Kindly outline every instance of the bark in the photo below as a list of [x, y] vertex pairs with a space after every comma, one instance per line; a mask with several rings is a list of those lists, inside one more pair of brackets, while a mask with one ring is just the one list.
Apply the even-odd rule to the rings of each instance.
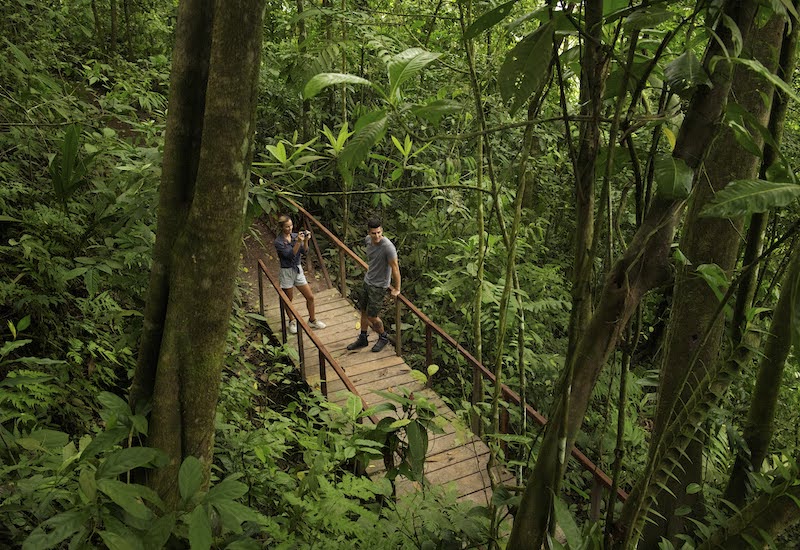
[[603, 0], [587, 0], [584, 4], [586, 24], [586, 36], [582, 61], [580, 95], [581, 115], [590, 118], [581, 124], [577, 158], [574, 167], [576, 182], [575, 192], [576, 208], [575, 250], [574, 271], [572, 281], [572, 306], [568, 333], [569, 343], [565, 364], [570, 364], [576, 344], [581, 338], [592, 312], [592, 296], [591, 291], [594, 239], [595, 182], [595, 166], [600, 145], [600, 120], [605, 80], [607, 75], [608, 59], [602, 44]]
[[[197, 456], [205, 466], [205, 480], [207, 484], [213, 449], [214, 419], [235, 281], [252, 146], [262, 32], [263, 0], [217, 0], [214, 7], [207, 81], [201, 139], [191, 202], [171, 249], [167, 310], [158, 353], [148, 445], [164, 450], [169, 458], [169, 464], [154, 472], [148, 482], [169, 506], [175, 506], [179, 499], [177, 475], [182, 460], [188, 456]], [[194, 3], [183, 14], [190, 18], [206, 19], [205, 5]], [[179, 215], [185, 214], [179, 202]]]
[[118, 37], [118, 17], [117, 0], [110, 0], [110, 35], [109, 54], [116, 54]]
[[[748, 415], [754, 422], [748, 422], [745, 428], [744, 437], [750, 451], [750, 456], [740, 452], [736, 458], [724, 496], [725, 499], [740, 507], [745, 501], [747, 494], [748, 472], [752, 470], [754, 464], [759, 466], [764, 459], [758, 460], [758, 454], [765, 453], [765, 449], [759, 451], [753, 456], [753, 446], [760, 446], [758, 441], [762, 439], [761, 435], [753, 431], [757, 426], [766, 423], [756, 417], [762, 412], [762, 403], [777, 399], [777, 391], [764, 393], [757, 385], [751, 403], [751, 409]], [[748, 272], [747, 277], [741, 284], [742, 289], [739, 294], [736, 308], [738, 321], [735, 327], [746, 345], [742, 345], [747, 360], [751, 357], [756, 337], [750, 337], [746, 332], [746, 328], [742, 328], [745, 310], [752, 306], [759, 278], [757, 268]], [[743, 265], [750, 265], [761, 253], [767, 222], [767, 214], [761, 213], [752, 215], [748, 232], [748, 240]], [[778, 75], [788, 81], [793, 73], [795, 64], [797, 40], [797, 21], [793, 20], [791, 26], [791, 31], [786, 34], [781, 50], [781, 56]], [[776, 143], [781, 144], [789, 98], [779, 92], [775, 94], [769, 129]], [[766, 177], [766, 171], [777, 158], [777, 151], [771, 147], [766, 147], [760, 177]], [[761, 363], [764, 368], [769, 368], [765, 357]], [[759, 381], [763, 374], [759, 373]]]
[[748, 473], [753, 470], [759, 470], [767, 455], [775, 427], [775, 416], [781, 392], [784, 369], [792, 344], [793, 310], [800, 306], [800, 251], [795, 249], [791, 266], [784, 281], [779, 299], [774, 311], [772, 320], [761, 361], [744, 431], [744, 438], [750, 453], [749, 457], [741, 453], [737, 456], [733, 469], [732, 477], [726, 492], [734, 504], [740, 506], [744, 503], [747, 493]]
[[187, 0], [180, 2], [170, 84], [170, 92], [158, 210], [158, 227], [148, 288], [140, 347], [130, 395], [132, 409], [149, 400], [152, 395], [169, 294], [169, 280], [172, 268], [172, 252], [176, 238], [184, 224], [193, 199], [202, 139], [213, 17], [213, 0]]
[[[758, 172], [759, 158], [739, 146], [734, 132], [726, 127], [714, 142], [694, 190], [679, 248], [691, 263], [680, 268], [677, 276], [669, 327], [661, 369], [658, 404], [654, 425], [654, 440], [668, 428], [674, 411], [682, 407], [707, 373], [709, 367], [719, 360], [725, 318], [717, 313], [720, 301], [710, 286], [695, 269], [704, 264], [716, 264], [730, 277], [736, 264], [743, 224], [743, 219], [702, 218], [701, 212], [717, 192], [734, 180], [755, 178]], [[703, 444], [696, 437], [689, 445], [678, 467], [681, 475], [670, 479], [666, 485], [670, 492], [661, 492], [654, 508], [656, 512], [645, 530], [643, 541], [644, 547], [657, 547], [661, 536], [670, 539], [685, 530], [686, 516], [674, 513], [679, 508], [687, 505], [694, 509], [693, 517], [702, 517], [701, 493], [686, 494], [685, 489], [691, 483], [702, 484], [702, 466]], [[771, 103], [771, 88], [755, 73], [743, 67], [737, 67], [730, 99], [737, 102], [765, 127], [769, 119]], [[764, 27], [758, 30], [751, 49], [742, 55], [758, 59], [773, 72], [777, 65], [776, 54], [783, 36], [784, 20], [774, 15]], [[650, 460], [658, 460], [656, 447], [651, 447]], [[760, 148], [763, 144], [758, 133], [752, 137]]]
[[[608, 357], [614, 349], [625, 326], [645, 293], [671, 279], [670, 250], [678, 218], [683, 209], [683, 201], [656, 199], [625, 253], [615, 264], [606, 278], [599, 303], [576, 349], [572, 384], [560, 387], [555, 414], [547, 426], [538, 457], [523, 494], [518, 513], [515, 518], [508, 549], [539, 548], [544, 540], [555, 490], [554, 481], [564, 475], [557, 470], [558, 459], [573, 445], [581, 426], [593, 388]], [[723, 60], [718, 62], [711, 76], [712, 86], [700, 88], [694, 93], [677, 139], [673, 155], [695, 170], [699, 165], [717, 129], [731, 82], [731, 66]], [[725, 12], [740, 28], [745, 42], [749, 36], [749, 27], [758, 8], [758, 2], [754, 1], [726, 4]], [[727, 29], [721, 28], [717, 30], [720, 41], [711, 41], [706, 57], [706, 67], [710, 58], [721, 54], [723, 45], [730, 51], [731, 37]], [[565, 415], [563, 409], [568, 401], [569, 407]], [[563, 431], [565, 438], [557, 437]]]

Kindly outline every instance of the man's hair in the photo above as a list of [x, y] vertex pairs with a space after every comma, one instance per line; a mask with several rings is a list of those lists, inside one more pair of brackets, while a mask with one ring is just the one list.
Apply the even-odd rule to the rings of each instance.
[[372, 217], [367, 220], [367, 225], [369, 229], [373, 229], [377, 228], [382, 227], [382, 223], [380, 219], [376, 217]]

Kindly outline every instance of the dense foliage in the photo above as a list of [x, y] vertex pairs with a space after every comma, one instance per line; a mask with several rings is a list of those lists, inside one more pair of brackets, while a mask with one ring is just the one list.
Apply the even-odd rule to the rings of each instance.
[[[157, 548], [165, 544], [239, 548], [458, 548], [507, 544], [507, 512], [520, 506], [520, 487], [498, 487], [492, 507], [471, 507], [437, 487], [394, 501], [393, 476], [421, 480], [421, 464], [412, 452], [381, 482], [363, 476], [365, 465], [405, 439], [399, 425], [364, 427], [359, 403], [337, 408], [304, 387], [291, 367], [292, 351], [270, 342], [241, 294], [233, 305], [217, 419], [211, 487], [206, 490], [198, 462], [187, 458], [180, 468], [180, 509], [170, 510], [140, 479], [141, 469], [158, 468], [164, 457], [145, 446], [149, 410], [130, 410], [126, 397], [136, 362], [155, 234], [176, 2], [47, 2], [13, 0], [0, 7], [0, 311], [4, 331], [0, 353], [0, 541], [25, 548], [67, 547]], [[591, 291], [580, 299], [597, 306], [603, 285], [635, 239], [653, 202], [686, 200], [699, 179], [685, 162], [672, 156], [693, 92], [711, 83], [703, 52], [708, 43], [723, 42], [711, 28], [727, 28], [739, 50], [734, 22], [720, 15], [724, 2], [629, 3], [601, 1], [605, 71], [595, 120], [586, 109], [587, 3], [436, 3], [295, 4], [267, 2], [248, 221], [287, 210], [281, 194], [297, 197], [358, 251], [367, 215], [380, 215], [401, 256], [403, 292], [536, 409], [555, 414], [574, 365], [576, 304], [582, 279]], [[703, 281], [723, 303], [715, 315], [725, 326], [714, 363], [736, 365], [711, 383], [716, 393], [679, 401], [675, 414], [701, 400], [700, 414], [674, 438], [701, 443], [703, 481], [686, 483], [685, 494], [704, 496], [704, 506], [676, 508], [689, 525], [663, 545], [701, 545], [737, 528], [755, 545], [790, 526], [760, 528], [759, 515], [738, 514], [725, 493], [735, 459], [749, 453], [746, 428], [778, 298], [792, 296], [788, 323], [795, 350], [779, 361], [780, 398], [774, 406], [774, 431], [766, 460], [749, 475], [750, 504], [797, 496], [800, 437], [800, 298], [800, 276], [792, 275], [797, 246], [797, 110], [790, 102], [782, 140], [731, 99], [722, 125], [740, 147], [764, 163], [757, 176], [731, 183], [702, 216], [750, 220], [763, 215], [765, 232], [752, 270], [744, 245], [728, 271], [710, 260], [699, 266], [681, 250], [691, 222], [679, 228], [669, 254], [673, 278], [646, 294], [594, 384], [576, 444], [627, 492], [661, 471], [652, 443], [663, 379], [669, 339], [691, 320], [670, 317], [683, 273]], [[522, 487], [535, 463], [543, 435], [519, 408], [503, 403], [490, 385], [474, 400], [472, 372], [447, 349], [435, 349], [433, 384], [467, 423], [475, 413], [496, 457], [516, 472]], [[592, 506], [592, 474], [569, 464], [553, 510], [570, 548], [610, 546], [621, 506], [608, 497]], [[591, 218], [582, 218], [579, 154], [592, 119], [601, 130], [591, 168]], [[406, 317], [407, 359], [424, 372], [424, 328]], [[417, 429], [436, 430], [424, 407], [397, 395], [397, 403]], [[797, 4], [786, 0], [763, 3], [755, 20], [796, 16]], [[588, 267], [582, 269], [574, 248], [588, 222], [592, 231]], [[748, 59], [742, 62], [795, 101], [793, 88]], [[750, 272], [758, 273], [737, 325], [738, 297]], [[512, 434], [495, 434], [500, 409], [508, 409]], [[665, 460], [678, 464], [687, 453], [677, 443]], [[669, 470], [661, 485], [682, 476]]]

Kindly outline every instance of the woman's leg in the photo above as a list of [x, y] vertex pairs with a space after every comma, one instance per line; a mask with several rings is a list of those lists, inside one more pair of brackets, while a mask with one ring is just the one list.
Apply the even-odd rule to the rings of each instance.
[[[286, 294], [290, 302], [293, 300], [293, 294], [294, 288], [289, 288], [287, 289], [282, 289]], [[287, 307], [286, 311], [289, 321], [293, 321], [294, 317], [291, 312]]]
[[316, 319], [315, 314], [315, 299], [312, 291], [309, 284], [298, 286], [296, 287], [301, 293], [305, 298], [309, 315], [309, 321], [313, 321]]

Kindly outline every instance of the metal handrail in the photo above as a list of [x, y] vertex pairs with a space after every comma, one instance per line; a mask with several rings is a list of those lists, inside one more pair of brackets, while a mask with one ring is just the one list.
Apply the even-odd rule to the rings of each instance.
[[[297, 335], [298, 341], [298, 351], [300, 358], [300, 367], [303, 378], [307, 382], [305, 368], [303, 334], [307, 335], [318, 350], [321, 385], [322, 392], [327, 398], [327, 377], [326, 362], [330, 365], [348, 390], [361, 399], [363, 410], [368, 410], [368, 404], [359, 393], [344, 371], [299, 313], [261, 259], [258, 259], [259, 312], [263, 318], [265, 313], [263, 297], [263, 277], [261, 273], [265, 274], [279, 297], [281, 316], [281, 325], [283, 342], [287, 343], [287, 331], [285, 313], [287, 307], [297, 321], [298, 329]], [[375, 415], [369, 415], [370, 420], [377, 425], [379, 420]]]
[[[426, 326], [426, 365], [432, 364], [432, 337], [434, 333], [457, 351], [475, 371], [479, 372], [482, 377], [494, 384], [496, 380], [494, 373], [487, 368], [467, 350], [426, 315], [401, 293], [396, 298], [396, 318], [399, 319], [399, 303], [403, 304]], [[305, 216], [305, 219], [312, 223], [337, 247], [341, 255], [347, 255], [364, 269], [368, 269], [368, 264], [337, 237], [312, 215], [295, 201], [286, 196], [280, 196]], [[612, 479], [573, 444], [571, 455], [580, 463], [583, 468], [594, 476], [595, 481], [607, 489], [612, 489], [613, 485]], [[519, 394], [502, 382], [500, 386], [501, 394], [509, 403], [519, 406], [523, 403]], [[547, 423], [547, 419], [539, 412], [526, 402], [525, 407], [526, 415], [542, 427]], [[396, 352], [400, 356], [402, 343], [401, 338], [400, 323], [396, 322]], [[619, 500], [624, 501], [628, 498], [627, 492], [617, 486], [616, 493]], [[340, 288], [342, 295], [346, 295], [344, 281], [340, 280]]]

